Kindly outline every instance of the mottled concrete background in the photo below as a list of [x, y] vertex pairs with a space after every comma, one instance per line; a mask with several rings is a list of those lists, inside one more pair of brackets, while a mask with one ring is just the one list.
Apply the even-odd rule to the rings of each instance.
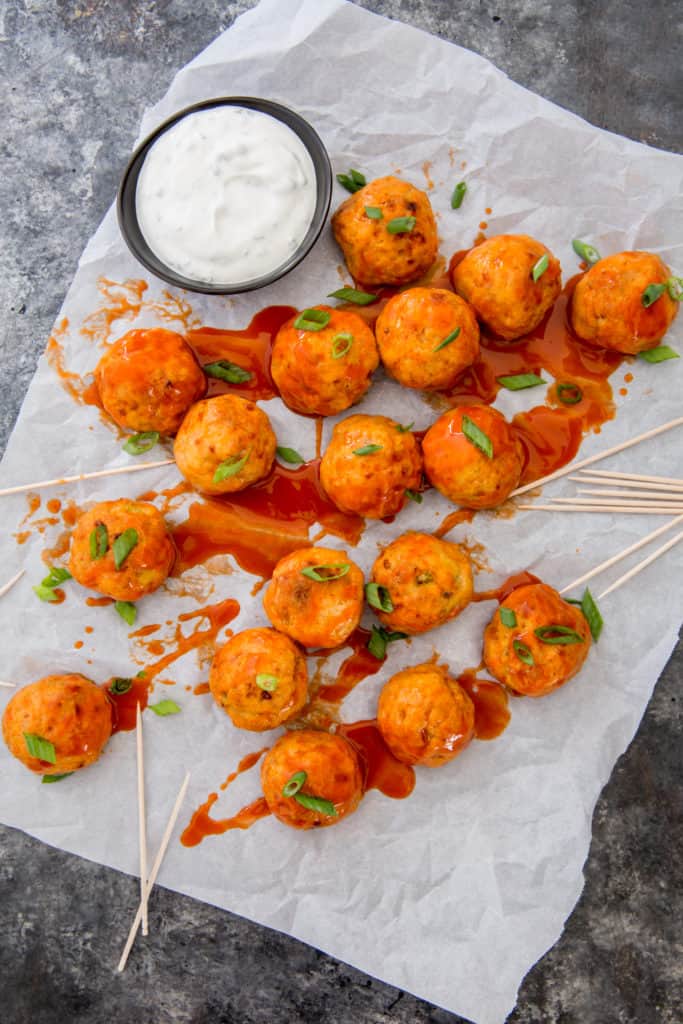
[[[138, 901], [135, 880], [51, 849], [10, 830], [0, 828], [0, 1021], [4, 1024], [133, 1024], [458, 1024], [458, 1018], [375, 981], [295, 941], [162, 889], [152, 899], [149, 941], [137, 945], [122, 980], [113, 970]], [[161, 97], [174, 72], [252, 4], [199, 0], [0, 0], [0, 98], [2, 102], [0, 189], [0, 445], [4, 445], [82, 249], [113, 198], [145, 105]], [[509, 1024], [680, 1024], [683, 1001], [681, 907], [681, 685], [683, 662], [680, 648], [659, 683], [635, 741], [620, 762], [597, 808], [584, 894], [559, 943], [526, 978]], [[482, 53], [522, 84], [603, 127], [663, 148], [681, 152], [682, 42], [679, 5], [668, 0], [568, 0], [553, 4], [544, 0], [363, 0], [362, 6], [422, 28]]]

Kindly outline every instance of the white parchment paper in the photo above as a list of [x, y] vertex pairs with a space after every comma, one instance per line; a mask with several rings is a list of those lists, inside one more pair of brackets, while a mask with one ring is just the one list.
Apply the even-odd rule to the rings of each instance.
[[[680, 547], [605, 602], [606, 629], [580, 677], [549, 698], [513, 701], [511, 725], [497, 742], [474, 742], [450, 767], [419, 771], [415, 794], [401, 803], [370, 792], [357, 813], [339, 827], [301, 835], [268, 818], [246, 833], [232, 832], [189, 850], [173, 841], [160, 876], [161, 883], [298, 937], [370, 973], [482, 1024], [501, 1024], [513, 1006], [522, 976], [556, 939], [581, 890], [593, 808], [617, 758], [632, 738], [659, 673], [673, 648], [680, 616]], [[514, 84], [486, 61], [458, 47], [337, 0], [264, 0], [177, 75], [167, 95], [142, 121], [141, 137], [182, 105], [216, 95], [261, 95], [290, 105], [311, 121], [328, 146], [335, 172], [358, 166], [369, 178], [396, 171], [424, 187], [423, 163], [429, 160], [444, 255], [471, 244], [487, 206], [489, 233], [527, 232], [544, 240], [560, 258], [567, 278], [578, 268], [570, 239], [583, 236], [605, 253], [639, 246], [659, 253], [679, 274], [683, 269], [683, 159], [602, 132]], [[44, 575], [40, 555], [51, 531], [18, 548], [13, 537], [27, 508], [24, 497], [2, 500], [0, 547], [3, 580], [24, 564], [28, 575], [0, 605], [4, 678], [23, 684], [52, 671], [82, 671], [98, 680], [134, 672], [143, 653], [111, 610], [85, 607], [86, 592], [71, 582], [67, 604], [57, 609], [37, 602], [29, 586]], [[134, 874], [137, 867], [134, 743], [131, 734], [119, 734], [95, 767], [57, 786], [43, 787], [2, 746], [1, 820], [64, 849]], [[237, 731], [208, 697], [196, 697], [184, 689], [207, 677], [194, 652], [168, 669], [175, 686], [158, 685], [154, 697], [173, 696], [183, 713], [167, 719], [145, 715], [150, 846], [155, 850], [184, 770], [193, 777], [182, 824], [244, 754], [262, 746], [261, 737]], [[492, 573], [479, 578], [483, 589], [526, 567], [558, 588], [654, 527], [660, 519], [519, 513], [509, 521], [482, 514], [452, 535], [483, 543]], [[43, 359], [28, 393], [0, 472], [3, 485], [126, 463], [127, 458], [93, 409], [73, 403]], [[84, 375], [93, 369], [101, 350], [79, 332], [84, 317], [102, 304], [97, 280], [147, 277], [124, 248], [111, 210], [87, 247], [61, 314], [70, 322], [63, 340], [68, 368]], [[304, 263], [279, 285], [234, 299], [189, 297], [198, 321], [215, 326], [243, 328], [257, 309], [269, 304], [311, 305], [339, 285], [339, 255], [328, 229]], [[491, 605], [472, 605], [456, 622], [407, 645], [394, 645], [383, 671], [360, 685], [343, 709], [346, 720], [373, 714], [380, 686], [392, 672], [440, 652], [456, 671], [477, 664]], [[680, 411], [681, 361], [652, 367], [639, 362], [616, 419], [585, 441], [581, 454], [593, 453], [674, 417]], [[174, 485], [178, 474], [169, 469], [103, 480], [46, 494], [90, 503]], [[371, 524], [353, 556], [367, 572], [380, 544], [406, 528], [432, 529], [448, 508], [431, 492], [423, 505], [408, 508], [394, 525]], [[680, 435], [674, 432], [610, 461], [609, 468], [680, 476]], [[428, 426], [435, 416], [420, 397], [380, 378], [360, 408]], [[242, 609], [233, 629], [265, 623], [260, 600], [249, 595], [255, 579], [235, 567], [231, 574], [196, 577], [214, 588], [208, 602], [236, 596]], [[313, 456], [313, 426], [274, 400], [264, 404], [281, 442]], [[138, 624], [164, 622], [207, 602], [161, 590], [141, 605]], [[258, 773], [250, 772], [222, 795], [213, 813], [226, 816], [259, 794]], [[543, 400], [525, 392], [501, 395], [498, 406], [508, 415]], [[114, 334], [160, 321], [147, 304], [137, 320], [114, 324]], [[464, 177], [470, 190], [459, 213], [448, 207], [452, 186]], [[150, 280], [146, 298], [161, 297], [162, 287]], [[666, 341], [681, 343], [681, 318]], [[12, 693], [0, 689], [0, 708]]]

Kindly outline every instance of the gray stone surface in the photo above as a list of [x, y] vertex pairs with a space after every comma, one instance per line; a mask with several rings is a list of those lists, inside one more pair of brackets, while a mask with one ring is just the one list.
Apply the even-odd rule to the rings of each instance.
[[[150, 939], [137, 947], [123, 979], [113, 970], [138, 898], [135, 880], [51, 849], [9, 829], [0, 829], [0, 1020], [5, 1024], [97, 1024], [112, 1020], [158, 1024], [457, 1024], [458, 1018], [382, 984], [291, 939], [176, 894], [159, 889], [152, 903]], [[112, 199], [145, 105], [162, 96], [174, 72], [252, 4], [193, 0], [0, 0], [0, 93], [3, 115], [0, 185], [0, 445], [4, 445], [82, 249]], [[596, 809], [585, 891], [560, 940], [525, 980], [511, 1024], [679, 1024], [683, 1002], [680, 937], [681, 903], [681, 687], [683, 658], [680, 645], [659, 682], [633, 745], [618, 765]], [[559, 5], [540, 0], [461, 0], [364, 0], [360, 5], [433, 32], [483, 54], [522, 84], [605, 128], [680, 153], [681, 49], [680, 4], [653, 0], [646, 7], [636, 0], [567, 0]]]

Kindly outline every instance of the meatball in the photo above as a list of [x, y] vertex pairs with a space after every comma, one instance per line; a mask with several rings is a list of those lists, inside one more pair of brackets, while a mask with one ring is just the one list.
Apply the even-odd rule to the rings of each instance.
[[304, 655], [292, 640], [271, 628], [253, 628], [242, 631], [231, 638], [219, 649], [212, 662], [209, 680], [212, 695], [217, 704], [229, 715], [236, 727], [255, 731], [262, 731], [276, 728], [297, 715], [306, 704], [308, 674]]
[[263, 603], [266, 614], [275, 628], [307, 647], [331, 648], [342, 644], [359, 624], [363, 608], [364, 590], [363, 574], [356, 564], [342, 551], [320, 547], [312, 547], [296, 550], [279, 561], [264, 595]]
[[151, 503], [121, 499], [98, 504], [80, 516], [76, 523], [71, 540], [69, 569], [73, 577], [84, 586], [117, 600], [135, 601], [156, 590], [163, 584], [170, 572], [175, 559], [175, 548], [162, 515]]
[[[543, 244], [526, 235], [499, 235], [486, 240], [469, 251], [451, 272], [452, 282], [456, 292], [473, 306], [477, 316], [490, 330], [505, 340], [514, 340], [532, 331], [541, 321], [553, 304], [561, 290], [561, 270], [559, 262]], [[547, 268], [534, 282], [531, 271], [544, 256], [549, 260]]]
[[277, 333], [272, 354], [271, 373], [285, 403], [294, 411], [309, 415], [331, 416], [344, 411], [362, 398], [371, 385], [371, 377], [379, 362], [377, 348], [373, 332], [358, 314], [322, 305], [313, 308], [329, 314], [329, 321], [322, 329], [310, 330], [295, 327], [300, 315], [289, 320]]
[[344, 201], [332, 217], [332, 226], [335, 238], [342, 250], [348, 269], [355, 280], [369, 286], [406, 284], [416, 280], [431, 267], [437, 256], [438, 243], [436, 223], [428, 196], [418, 188], [393, 176], [387, 176], [371, 182]]
[[472, 569], [469, 558], [457, 544], [442, 540], [430, 535], [411, 531], [400, 536], [386, 547], [374, 562], [371, 581], [380, 587], [380, 603], [392, 605], [392, 611], [377, 610], [378, 617], [388, 629], [415, 635], [437, 627], [460, 614], [471, 601], [473, 589]]
[[163, 435], [172, 435], [176, 433], [189, 407], [203, 395], [206, 389], [206, 378], [191, 349], [181, 334], [162, 328], [131, 330], [114, 343], [101, 358], [95, 370], [95, 379], [101, 402], [105, 410], [119, 426], [137, 432], [156, 431]]
[[197, 403], [189, 410], [177, 434], [174, 446], [174, 456], [180, 472], [193, 486], [211, 496], [239, 491], [262, 479], [270, 472], [275, 456], [277, 441], [268, 417], [256, 404], [236, 395], [222, 394]]
[[452, 386], [460, 374], [477, 359], [479, 351], [479, 329], [475, 315], [470, 306], [460, 297], [445, 289], [420, 287], [407, 290], [394, 296], [387, 304], [377, 320], [376, 335], [382, 361], [388, 373], [406, 387], [425, 389], [442, 389]]
[[579, 281], [573, 294], [570, 313], [572, 327], [578, 337], [590, 343], [629, 354], [635, 354], [656, 347], [670, 326], [678, 311], [678, 303], [672, 299], [666, 290], [648, 307], [643, 306], [642, 295], [650, 284], [665, 284], [671, 272], [657, 255], [639, 251], [618, 253], [600, 260], [591, 267]]
[[112, 717], [111, 704], [104, 691], [90, 680], [79, 674], [54, 674], [42, 678], [20, 689], [7, 704], [2, 719], [3, 738], [11, 753], [33, 772], [44, 775], [59, 775], [73, 772], [95, 762], [109, 739], [112, 731]]
[[542, 583], [522, 585], [515, 589], [506, 597], [486, 628], [484, 635], [484, 661], [490, 673], [503, 684], [519, 694], [536, 697], [543, 696], [565, 683], [579, 671], [587, 656], [591, 642], [590, 629], [580, 609], [565, 602], [554, 588]]
[[465, 507], [480, 509], [492, 508], [502, 503], [519, 483], [524, 461], [522, 445], [501, 413], [487, 406], [472, 405], [453, 409], [441, 416], [426, 433], [423, 442], [423, 451], [425, 472], [431, 483], [449, 500]]
[[420, 488], [422, 477], [422, 459], [418, 444], [412, 433], [393, 420], [383, 416], [357, 414], [343, 420], [335, 426], [328, 446], [323, 455], [320, 467], [320, 479], [324, 490], [341, 511], [376, 519], [396, 514], [404, 504], [406, 491]]
[[[341, 736], [307, 729], [292, 731], [283, 736], [266, 755], [262, 764], [261, 777], [264, 795], [270, 811], [284, 824], [301, 829], [333, 825], [356, 809], [363, 795], [363, 778], [360, 762], [354, 747]], [[308, 800], [324, 801], [323, 807], [305, 806]]]
[[411, 765], [418, 764], [430, 767], [437, 767], [452, 760], [465, 748], [473, 737], [475, 714], [473, 701], [443, 666], [428, 663], [405, 669], [397, 673], [384, 685], [379, 698], [377, 714], [378, 727], [387, 745], [398, 760]]

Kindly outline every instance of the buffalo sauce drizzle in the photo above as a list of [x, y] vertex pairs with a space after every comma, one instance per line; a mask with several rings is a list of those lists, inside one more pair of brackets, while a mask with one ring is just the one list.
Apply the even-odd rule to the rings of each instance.
[[132, 685], [127, 692], [120, 694], [111, 691], [112, 680], [109, 681], [102, 686], [112, 706], [112, 733], [123, 731], [133, 731], [136, 727], [136, 711], [138, 703], [142, 712], [147, 707], [150, 690], [149, 681], [146, 676], [135, 677], [132, 681]]
[[[196, 846], [209, 835], [219, 835], [234, 829], [246, 829], [262, 818], [270, 814], [265, 798], [261, 797], [241, 809], [233, 816], [223, 819], [214, 819], [209, 812], [218, 799], [218, 793], [212, 792], [201, 806], [195, 810], [188, 825], [181, 834], [181, 843], [187, 847]], [[270, 748], [264, 748], [246, 756], [240, 761], [236, 770], [230, 773], [220, 788], [224, 791], [239, 775], [255, 766], [261, 757]]]
[[[230, 598], [214, 604], [206, 606], [194, 611], [180, 614], [173, 625], [173, 633], [168, 639], [148, 638], [160, 628], [157, 624], [142, 627], [130, 634], [140, 648], [154, 655], [162, 655], [158, 659], [150, 664], [144, 663], [145, 682], [150, 683], [171, 664], [191, 651], [215, 644], [219, 632], [239, 615], [240, 605], [236, 600]], [[186, 636], [183, 631], [184, 624], [193, 620], [199, 620]]]

